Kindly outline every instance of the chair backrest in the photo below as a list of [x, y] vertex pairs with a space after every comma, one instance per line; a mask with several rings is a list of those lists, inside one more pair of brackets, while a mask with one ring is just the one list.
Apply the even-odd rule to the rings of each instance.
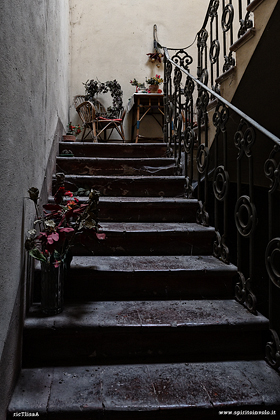
[[76, 109], [81, 103], [85, 102], [85, 95], [78, 95], [74, 96], [74, 105]]
[[88, 101], [84, 101], [86, 102], [83, 102], [76, 107], [76, 110], [83, 123], [84, 124], [92, 123], [95, 118], [96, 120], [95, 109], [92, 103]]
[[94, 98], [93, 105], [95, 109], [96, 116], [104, 116], [102, 117], [106, 116], [106, 108], [104, 106], [99, 100], [95, 99]]

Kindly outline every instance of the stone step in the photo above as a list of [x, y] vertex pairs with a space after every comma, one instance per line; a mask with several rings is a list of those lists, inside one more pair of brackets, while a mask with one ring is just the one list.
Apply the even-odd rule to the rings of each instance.
[[[211, 256], [121, 256], [117, 257], [107, 256], [74, 256], [65, 283], [65, 299], [73, 301], [128, 300], [182, 299], [229, 298], [233, 297], [234, 283], [234, 277], [237, 271], [236, 267], [230, 264], [228, 265]], [[40, 302], [40, 264], [37, 264], [35, 276], [35, 302]]]
[[84, 366], [31, 369], [22, 370], [8, 410], [8, 420], [15, 418], [13, 413], [38, 413], [40, 419], [51, 418], [57, 420], [107, 419], [116, 420], [187, 420], [204, 420], [228, 417], [246, 418], [251, 417], [247, 411], [260, 411], [260, 417], [278, 418], [280, 403], [280, 379], [278, 373], [261, 360], [253, 361], [232, 361], [199, 363], [122, 365], [104, 366]]
[[59, 147], [59, 153], [61, 153], [65, 150], [71, 150], [76, 157], [83, 157], [87, 156], [92, 157], [107, 157], [105, 158], [114, 157], [122, 158], [129, 157], [137, 158], [142, 157], [146, 158], [157, 157], [166, 157], [167, 153], [167, 147], [166, 143], [104, 143], [82, 142], [60, 142]]
[[170, 362], [178, 361], [233, 360], [250, 357], [252, 359], [263, 356], [265, 334], [268, 330], [268, 320], [261, 315], [255, 316], [234, 300], [159, 300], [157, 301], [110, 301], [66, 304], [62, 313], [53, 317], [44, 317], [40, 310], [40, 305], [34, 305], [25, 321], [23, 337], [23, 363], [25, 367], [80, 365], [107, 363]]
[[[185, 178], [182, 176], [103, 176], [77, 175], [65, 175], [65, 187], [71, 191], [76, 191], [81, 187], [83, 188], [99, 190], [102, 196], [139, 197], [184, 197]], [[54, 176], [53, 191], [53, 195], [56, 191], [55, 182], [55, 178]]]
[[175, 160], [172, 158], [123, 158], [115, 157], [111, 158], [107, 157], [56, 157], [56, 168], [57, 172], [64, 172], [65, 174], [86, 175], [119, 175], [123, 176], [140, 175], [145, 175], [149, 176], [156, 175], [176, 175], [177, 168], [176, 170]]
[[[108, 221], [109, 222], [195, 222], [198, 208], [198, 201], [195, 199], [177, 198], [169, 197], [100, 197], [99, 202], [99, 218], [100, 222]], [[82, 203], [86, 203], [89, 198], [78, 196], [79, 201]], [[54, 199], [52, 195], [48, 199], [49, 203], [54, 203]], [[67, 198], [66, 200], [73, 198]]]
[[233, 280], [238, 268], [230, 264], [228, 266], [212, 256], [123, 256], [116, 257], [108, 256], [92, 256], [84, 257], [74, 256], [71, 265], [71, 269], [67, 278], [66, 295], [67, 299], [94, 300], [131, 300], [164, 299], [217, 298], [229, 298], [233, 296]]
[[[166, 197], [100, 197], [99, 204], [99, 219], [102, 223], [104, 221], [125, 222], [195, 222], [198, 208], [198, 201], [193, 199]], [[85, 202], [88, 198], [78, 197], [80, 201]]]
[[214, 228], [201, 226], [195, 223], [151, 223], [145, 222], [141, 223], [125, 222], [102, 222], [102, 230], [106, 235], [106, 240], [97, 240], [94, 236], [88, 239], [83, 236], [77, 236], [77, 241], [82, 240], [84, 244], [77, 243], [73, 248], [73, 255], [91, 255], [93, 250], [94, 255], [207, 255], [212, 254], [212, 246], [214, 238]]

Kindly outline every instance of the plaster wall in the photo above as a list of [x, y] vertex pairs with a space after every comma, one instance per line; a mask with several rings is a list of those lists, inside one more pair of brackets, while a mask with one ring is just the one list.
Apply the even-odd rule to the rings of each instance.
[[69, 8], [68, 0], [38, 0], [34, 2], [27, 0], [2, 0], [0, 6], [0, 46], [1, 56], [0, 69], [1, 79], [0, 102], [0, 179], [2, 203], [0, 207], [0, 376], [0, 419], [4, 420], [6, 407], [20, 362], [20, 340], [26, 290], [25, 276], [27, 271], [27, 261], [24, 246], [26, 231], [31, 228], [34, 217], [33, 203], [27, 199], [27, 190], [34, 185], [46, 196], [46, 188], [51, 177], [51, 170], [46, 174], [47, 165], [53, 168], [57, 142], [68, 120], [68, 116]]
[[[157, 35], [159, 43], [164, 46], [172, 48], [184, 48], [192, 43], [203, 22], [207, 9], [208, 1], [202, 0], [178, 0], [174, 2], [167, 0], [159, 2], [152, 2], [148, 0], [105, 0], [101, 2], [96, 0], [70, 0], [71, 20], [71, 71], [70, 112], [71, 118], [74, 122], [78, 122], [78, 117], [73, 104], [73, 97], [78, 94], [84, 94], [84, 88], [83, 83], [90, 79], [98, 79], [102, 82], [115, 79], [121, 84], [124, 94], [124, 106], [135, 91], [135, 87], [130, 85], [130, 80], [135, 78], [144, 83], [146, 78], [159, 74], [163, 76], [163, 63], [159, 68], [149, 62], [146, 54], [153, 52], [153, 25], [157, 24]], [[125, 129], [126, 139], [130, 139], [129, 120], [128, 116], [125, 120]], [[104, 105], [109, 106], [111, 100], [110, 95]]]

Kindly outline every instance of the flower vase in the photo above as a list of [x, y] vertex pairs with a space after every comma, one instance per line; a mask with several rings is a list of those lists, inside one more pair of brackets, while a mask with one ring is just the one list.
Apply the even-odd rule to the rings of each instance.
[[155, 84], [154, 85], [150, 85], [149, 88], [150, 93], [157, 93], [159, 88], [159, 86]]
[[50, 316], [58, 314], [62, 312], [64, 303], [64, 276], [65, 266], [63, 262], [59, 263], [57, 267], [52, 263], [47, 263], [41, 262], [41, 307], [42, 311], [45, 315]]

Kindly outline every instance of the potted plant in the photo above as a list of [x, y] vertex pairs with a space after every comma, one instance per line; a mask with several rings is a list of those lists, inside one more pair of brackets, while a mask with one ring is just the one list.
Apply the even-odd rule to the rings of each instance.
[[[81, 203], [77, 198], [73, 198], [73, 193], [66, 190], [62, 182], [54, 196], [55, 204], [47, 204], [43, 206], [44, 210], [43, 216], [39, 214], [38, 200], [39, 196], [39, 190], [34, 187], [29, 189], [29, 197], [34, 203], [37, 217], [34, 223], [34, 229], [28, 231], [28, 235], [24, 246], [31, 256], [41, 262], [41, 305], [43, 313], [47, 315], [55, 315], [59, 313], [63, 310], [64, 293], [64, 276], [66, 268], [70, 266], [69, 255], [69, 251], [79, 237], [79, 242], [97, 239], [101, 240], [105, 238], [105, 234], [100, 231], [100, 226], [97, 219], [99, 195], [98, 191], [90, 191], [87, 203]], [[64, 179], [64, 174], [57, 174], [57, 177]]]
[[68, 130], [66, 134], [64, 135], [63, 136], [63, 141], [76, 141], [76, 135], [77, 137], [80, 132], [81, 134], [81, 129], [80, 125], [72, 125], [72, 124], [70, 121], [68, 125]]
[[160, 76], [160, 75], [155, 74], [157, 75], [148, 79], [146, 79], [146, 83], [149, 85], [148, 92], [151, 93], [157, 93], [159, 89], [159, 85], [163, 82], [163, 80]]

